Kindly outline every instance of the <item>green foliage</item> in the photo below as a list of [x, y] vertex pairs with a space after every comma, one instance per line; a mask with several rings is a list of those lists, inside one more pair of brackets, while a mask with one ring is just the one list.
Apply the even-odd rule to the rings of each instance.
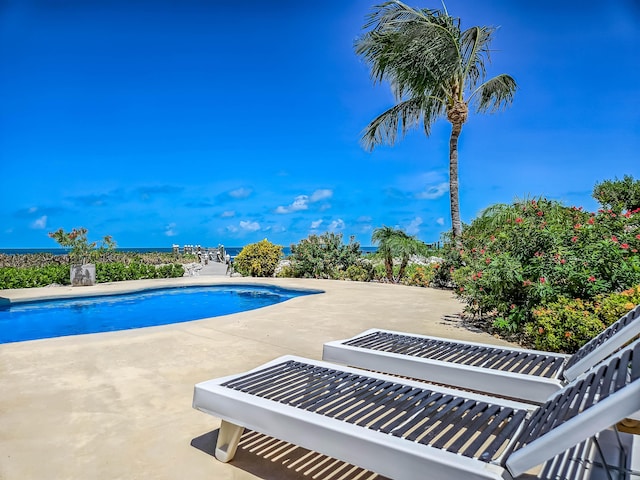
[[350, 265], [346, 270], [345, 274], [348, 279], [353, 281], [368, 282], [372, 280], [373, 276], [373, 267], [371, 263], [366, 261], [362, 261], [357, 264]]
[[430, 286], [435, 276], [435, 273], [437, 269], [436, 264], [426, 265], [411, 264], [407, 267], [405, 279], [401, 283], [411, 286], [426, 287]]
[[42, 287], [53, 284], [67, 285], [70, 284], [70, 278], [69, 265], [45, 265], [47, 266], [37, 267], [31, 266], [22, 268], [18, 267], [0, 267], [0, 289], [10, 289], [38, 287]]
[[545, 306], [534, 310], [534, 320], [526, 325], [525, 331], [532, 340], [536, 348], [541, 350], [573, 353], [585, 343], [602, 331], [606, 327], [595, 313], [591, 304], [578, 299], [569, 300], [561, 296], [557, 301], [551, 302]]
[[592, 301], [585, 301], [581, 299], [570, 300], [562, 297], [533, 311], [533, 320], [525, 326], [525, 332], [536, 348], [543, 350], [549, 350], [573, 353], [588, 341], [628, 312], [640, 304], [640, 284], [624, 291], [607, 295], [599, 295]]
[[640, 180], [635, 180], [631, 175], [625, 175], [623, 180], [608, 180], [598, 183], [594, 187], [592, 196], [602, 205], [603, 209], [610, 209], [616, 213], [620, 214], [623, 210], [632, 211], [640, 208]]
[[343, 244], [343, 235], [328, 232], [321, 235], [311, 235], [306, 239], [301, 240], [297, 245], [292, 244], [290, 259], [295, 277], [337, 279], [344, 278], [349, 267], [353, 265], [359, 265], [365, 268], [361, 261], [360, 245], [351, 237], [348, 245]]
[[[429, 247], [423, 242], [399, 229], [384, 226], [373, 231], [372, 242], [378, 245], [378, 250], [377, 254], [383, 258], [384, 263], [386, 280], [393, 283], [398, 283], [403, 280], [411, 256], [420, 254], [424, 255], [429, 251]], [[396, 274], [395, 263], [398, 258], [399, 266]]]
[[96, 264], [96, 283], [100, 283], [129, 280], [164, 278], [175, 278], [184, 276], [184, 270], [183, 266], [179, 264], [157, 265], [152, 265], [139, 262], [132, 262], [127, 264], [119, 262], [101, 263]]
[[87, 238], [88, 229], [81, 227], [75, 228], [69, 232], [66, 232], [61, 228], [54, 232], [49, 232], [49, 237], [53, 238], [61, 247], [70, 249], [69, 256], [72, 263], [85, 264], [91, 261], [96, 261], [104, 252], [112, 250], [116, 247], [115, 241], [108, 235], [104, 237], [98, 250], [96, 251], [97, 242], [89, 242]]
[[280, 260], [282, 256], [282, 247], [274, 244], [265, 239], [259, 242], [245, 246], [235, 258], [234, 263], [234, 269], [238, 272], [245, 276], [264, 277], [269, 277], [273, 276]]
[[[51, 264], [39, 267], [0, 267], [0, 289], [43, 287], [53, 284], [66, 285], [70, 284], [69, 264]], [[116, 262], [112, 263], [96, 263], [96, 279], [98, 283], [128, 280], [162, 278], [175, 278], [184, 276], [184, 268], [181, 264], [151, 265], [138, 262], [128, 263]]]
[[[479, 314], [493, 313], [498, 319], [496, 327], [506, 332], [518, 331], [533, 319], [532, 312], [543, 305], [550, 305], [562, 298], [579, 298], [585, 301], [593, 300], [600, 295], [624, 290], [640, 282], [640, 211], [628, 211], [620, 215], [611, 210], [601, 210], [597, 213], [584, 212], [582, 208], [566, 207], [558, 202], [540, 199], [517, 201], [510, 205], [496, 205], [488, 209], [464, 229], [460, 243], [441, 252], [446, 258], [445, 264], [454, 267], [452, 277], [455, 282], [457, 295], [466, 303], [468, 311]], [[548, 345], [561, 345], [563, 349], [570, 349], [575, 343], [554, 341]], [[581, 342], [580, 332], [574, 331], [575, 342]]]

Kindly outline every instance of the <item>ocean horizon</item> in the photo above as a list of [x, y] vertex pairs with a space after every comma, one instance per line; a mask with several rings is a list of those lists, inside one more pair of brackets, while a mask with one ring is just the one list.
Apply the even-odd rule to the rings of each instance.
[[[0, 248], [0, 254], [11, 255], [42, 254], [63, 255], [68, 254], [69, 250], [64, 248]], [[120, 252], [145, 253], [172, 253], [173, 249], [172, 247], [119, 247], [114, 250]], [[244, 247], [224, 247], [226, 252], [232, 257], [237, 256]], [[364, 254], [373, 253], [377, 252], [377, 247], [372, 246], [360, 247], [360, 251]], [[283, 254], [288, 257], [291, 252], [290, 247], [283, 247]], [[214, 249], [218, 247], [202, 247], [206, 252], [207, 248]], [[182, 252], [184, 247], [180, 247], [180, 252]]]

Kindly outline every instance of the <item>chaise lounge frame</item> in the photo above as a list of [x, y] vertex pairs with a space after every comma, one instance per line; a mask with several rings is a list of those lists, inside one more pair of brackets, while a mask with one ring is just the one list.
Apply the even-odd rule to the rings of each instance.
[[544, 402], [548, 396], [640, 335], [640, 304], [615, 322], [571, 356], [527, 349], [504, 347], [473, 342], [460, 341], [381, 329], [370, 329], [349, 339], [325, 343], [323, 347], [323, 360], [370, 370], [400, 375], [437, 383], [539, 403]]
[[351, 463], [395, 479], [414, 479], [426, 476], [433, 480], [513, 479], [607, 429], [640, 408], [640, 341], [620, 351], [554, 394], [541, 406], [457, 390], [292, 356], [282, 357], [246, 373], [198, 383], [194, 390], [193, 407], [222, 419], [215, 456], [224, 463], [233, 459], [241, 435], [245, 427]]

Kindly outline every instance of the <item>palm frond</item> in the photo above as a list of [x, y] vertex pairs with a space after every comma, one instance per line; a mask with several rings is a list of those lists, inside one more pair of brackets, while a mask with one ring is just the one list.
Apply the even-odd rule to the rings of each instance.
[[444, 106], [440, 99], [419, 97], [414, 97], [400, 102], [381, 114], [370, 123], [363, 131], [361, 142], [365, 149], [372, 151], [376, 145], [383, 144], [394, 145], [398, 137], [403, 138], [410, 129], [418, 125], [421, 119], [424, 119], [425, 125], [434, 121], [444, 110]]
[[483, 81], [486, 75], [485, 61], [489, 61], [490, 52], [489, 47], [495, 28], [483, 26], [475, 26], [464, 31], [461, 36], [460, 40], [462, 59], [462, 65], [463, 69], [462, 76], [465, 80], [469, 88], [474, 89], [479, 81]]
[[469, 98], [469, 102], [476, 104], [476, 110], [480, 113], [492, 113], [500, 110], [512, 104], [517, 90], [517, 85], [514, 79], [510, 76], [505, 74], [501, 74], [481, 84], [472, 94]]
[[395, 77], [397, 84], [402, 85], [403, 90], [419, 92], [434, 88], [436, 84], [446, 81], [460, 68], [460, 53], [458, 49], [459, 21], [436, 10], [416, 10], [400, 2], [388, 2], [375, 8], [364, 28], [371, 29], [355, 41], [355, 51], [370, 65], [373, 82], [381, 82], [391, 76]]

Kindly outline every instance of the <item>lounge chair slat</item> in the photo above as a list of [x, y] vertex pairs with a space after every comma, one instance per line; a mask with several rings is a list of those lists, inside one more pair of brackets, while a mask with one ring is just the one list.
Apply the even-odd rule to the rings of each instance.
[[479, 430], [484, 426], [490, 425], [493, 419], [500, 414], [500, 408], [496, 405], [488, 405], [470, 421], [466, 422], [464, 426], [465, 432], [452, 443], [447, 449], [448, 451], [457, 452], [478, 433]]
[[458, 435], [460, 431], [459, 424], [465, 425], [470, 422], [475, 417], [477, 413], [490, 407], [490, 405], [468, 399], [456, 410], [456, 415], [446, 422], [451, 427], [443, 434], [438, 436], [438, 437], [431, 445], [436, 448], [444, 448], [457, 433]]

